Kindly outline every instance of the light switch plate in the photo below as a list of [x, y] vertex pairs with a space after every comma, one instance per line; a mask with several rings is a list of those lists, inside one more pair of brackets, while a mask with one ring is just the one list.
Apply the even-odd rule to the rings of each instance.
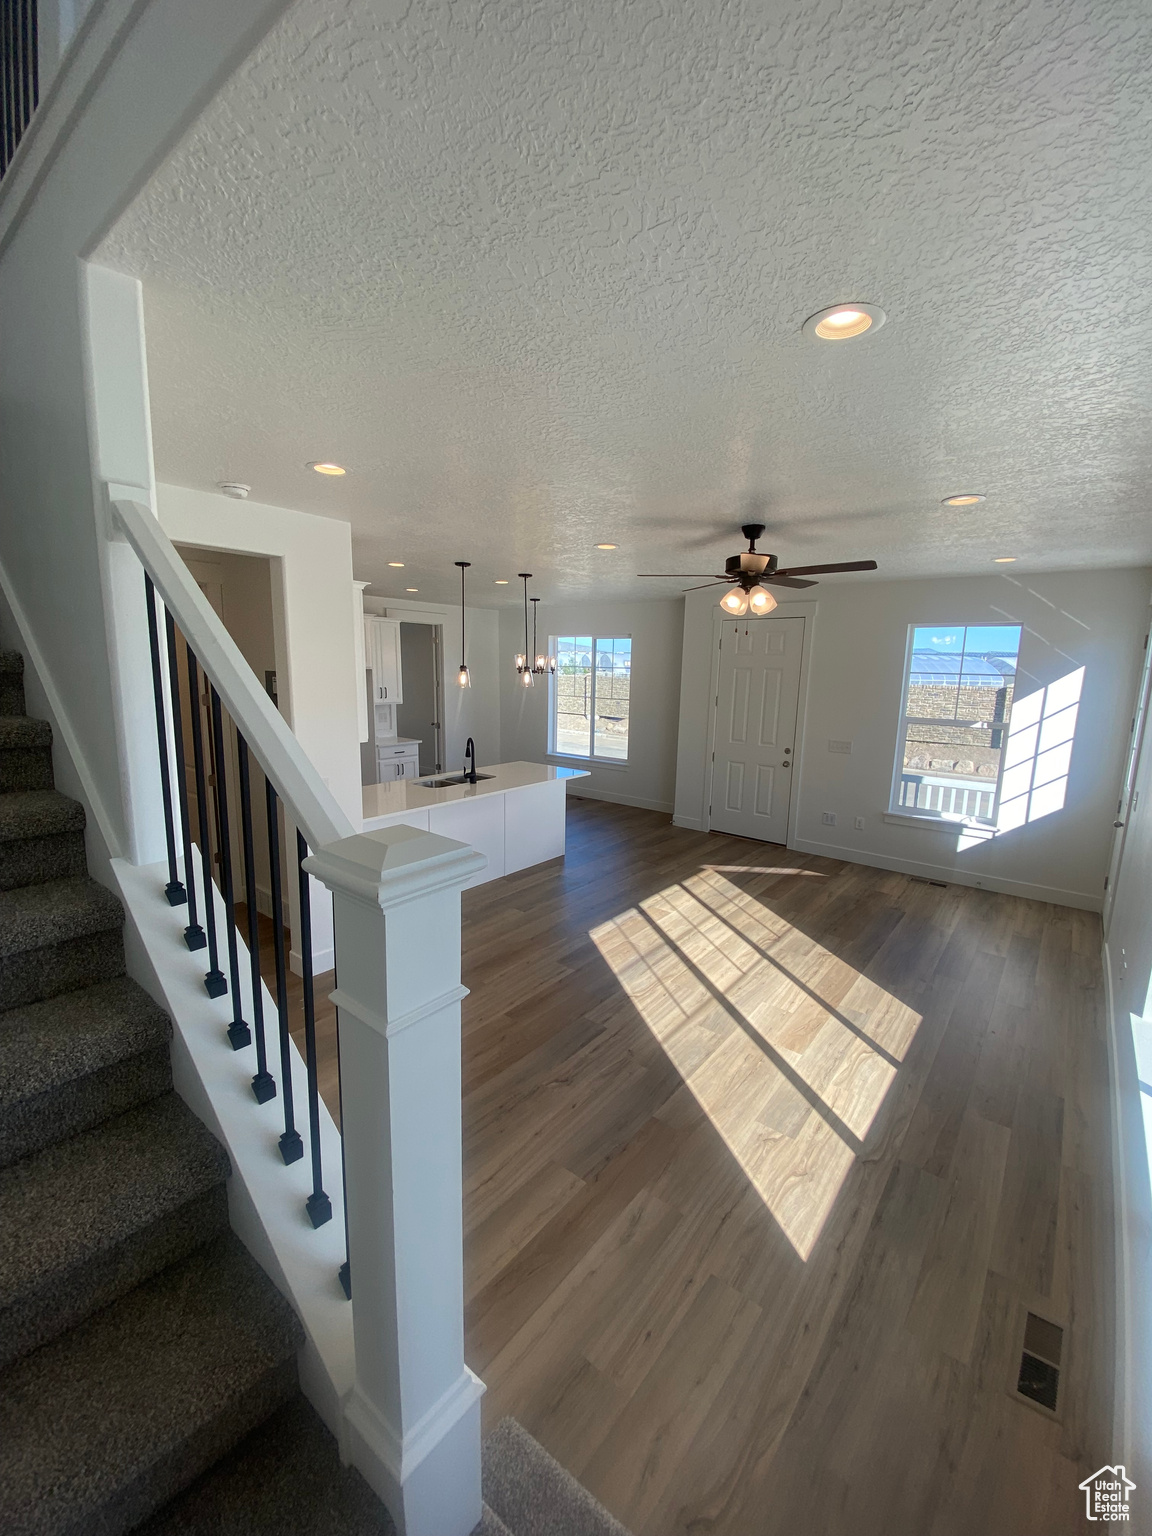
[[837, 817], [835, 813], [825, 812], [822, 815], [822, 821], [824, 825], [835, 826], [837, 823]]
[[849, 740], [838, 740], [828, 739], [828, 751], [832, 753], [838, 753], [848, 755], [852, 753], [853, 742]]

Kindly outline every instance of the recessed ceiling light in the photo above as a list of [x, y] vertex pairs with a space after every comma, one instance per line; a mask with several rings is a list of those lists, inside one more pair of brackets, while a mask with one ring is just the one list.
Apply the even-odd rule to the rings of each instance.
[[388, 564], [390, 568], [403, 568], [405, 562], [391, 561]]
[[600, 550], [615, 550], [618, 546], [613, 543], [599, 543], [595, 547]]
[[306, 466], [321, 474], [331, 476], [342, 476], [346, 474], [346, 469], [334, 463], [325, 461], [312, 461]]
[[419, 589], [413, 587], [409, 587], [404, 590], [410, 593], [416, 593]]
[[509, 584], [508, 579], [496, 579], [494, 584], [499, 585], [505, 585]]
[[886, 319], [886, 313], [877, 306], [861, 302], [853, 302], [831, 306], [817, 312], [806, 320], [802, 327], [803, 332], [811, 338], [824, 341], [840, 341], [854, 338], [876, 329], [883, 325]]
[[994, 563], [1015, 563], [1017, 557], [994, 557]]
[[967, 506], [982, 502], [986, 499], [985, 495], [976, 493], [961, 493], [943, 499], [941, 505], [952, 506]]

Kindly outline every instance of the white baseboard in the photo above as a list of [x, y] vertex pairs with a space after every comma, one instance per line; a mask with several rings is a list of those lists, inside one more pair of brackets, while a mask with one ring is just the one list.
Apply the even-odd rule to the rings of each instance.
[[811, 839], [795, 838], [787, 845], [794, 850], [886, 870], [923, 877], [1094, 912], [1101, 912], [1103, 903], [1102, 895], [1073, 891], [985, 874], [959, 870], [950, 866], [875, 854], [865, 850], [837, 845]]
[[589, 788], [579, 780], [579, 788], [574, 787], [569, 791], [574, 798], [585, 798], [666, 813], [671, 813], [673, 809], [672, 803]]
[[[335, 955], [334, 946], [323, 949], [313, 949], [313, 976], [318, 976], [334, 969], [335, 965]], [[292, 972], [297, 975], [303, 974], [300, 952], [293, 947], [289, 951], [289, 966]]]

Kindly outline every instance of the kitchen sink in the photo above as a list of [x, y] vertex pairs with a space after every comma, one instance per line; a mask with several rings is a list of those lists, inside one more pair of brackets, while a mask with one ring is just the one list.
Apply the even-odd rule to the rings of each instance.
[[[417, 781], [421, 786], [435, 788], [459, 785], [472, 782], [472, 776], [463, 774], [423, 778]], [[475, 776], [476, 781], [488, 780], [495, 776], [477, 772]]]

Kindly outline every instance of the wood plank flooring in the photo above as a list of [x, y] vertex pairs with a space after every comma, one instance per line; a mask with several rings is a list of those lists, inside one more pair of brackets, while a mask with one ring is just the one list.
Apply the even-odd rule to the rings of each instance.
[[[486, 1382], [485, 1423], [512, 1413], [637, 1535], [1052, 1536], [1083, 1529], [1078, 1481], [1109, 1458], [1113, 1322], [1111, 1173], [1098, 919], [1090, 914], [795, 854], [779, 847], [677, 829], [655, 813], [570, 799], [567, 857], [464, 894], [464, 1024], [467, 1358]], [[1028, 1307], [1065, 1328], [1060, 1410], [1055, 1418], [1011, 1396]], [[335, 1102], [333, 1023], [327, 1003], [319, 1029], [326, 1099]]]

